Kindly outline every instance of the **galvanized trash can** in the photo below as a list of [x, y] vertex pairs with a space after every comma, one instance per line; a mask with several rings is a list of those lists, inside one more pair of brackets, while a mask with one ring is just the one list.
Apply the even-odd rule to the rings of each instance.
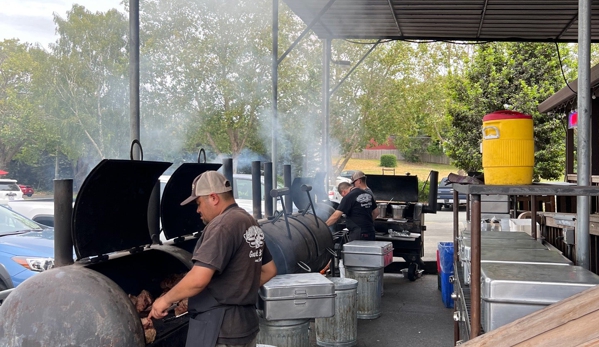
[[309, 336], [309, 331], [310, 319], [283, 320], [269, 321], [260, 316], [259, 321], [260, 330], [257, 336], [257, 343], [262, 344], [271, 345], [279, 347], [310, 347]]
[[357, 292], [357, 319], [377, 319], [381, 314], [381, 304], [382, 282], [384, 271], [383, 267], [376, 268], [362, 267], [346, 267], [346, 277], [357, 280], [358, 281]]
[[329, 279], [334, 283], [336, 296], [335, 299], [335, 316], [328, 318], [315, 318], [316, 339], [317, 345], [322, 346], [348, 347], [356, 345], [357, 341], [357, 293], [358, 281], [354, 279], [333, 277]]

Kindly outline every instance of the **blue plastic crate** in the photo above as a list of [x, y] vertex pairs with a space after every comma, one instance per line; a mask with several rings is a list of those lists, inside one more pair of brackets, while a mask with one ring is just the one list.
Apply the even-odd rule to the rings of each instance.
[[445, 307], [449, 308], [453, 308], [454, 306], [454, 302], [452, 298], [451, 299], [451, 295], [453, 292], [453, 283], [450, 283], [449, 278], [454, 275], [452, 274], [454, 273], [446, 273], [442, 271], [440, 277], [441, 275], [441, 294], [443, 303]]

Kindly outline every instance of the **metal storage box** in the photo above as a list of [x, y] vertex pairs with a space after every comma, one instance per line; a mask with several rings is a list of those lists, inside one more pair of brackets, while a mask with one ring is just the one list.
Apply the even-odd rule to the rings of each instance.
[[[546, 250], [550, 249], [539, 241], [531, 239], [497, 239], [481, 238], [481, 251], [487, 249], [523, 249], [527, 250], [534, 249]], [[471, 239], [465, 239], [460, 241], [460, 259], [462, 260], [471, 261]]]
[[[566, 258], [559, 252], [551, 250], [529, 249], [481, 249], [481, 263], [505, 263], [517, 266], [521, 264], [541, 264], [563, 266], [573, 265], [571, 261]], [[462, 261], [465, 280], [465, 284], [470, 284], [471, 265], [470, 261]]]
[[344, 265], [347, 267], [370, 267], [375, 268], [384, 267], [393, 262], [393, 247], [392, 242], [382, 241], [358, 241], [352, 241], [343, 245], [344, 261]]
[[335, 290], [334, 283], [319, 273], [306, 273], [304, 274], [290, 274], [278, 275], [273, 278], [262, 286], [259, 291], [260, 301], [260, 308], [263, 309], [264, 318], [267, 320], [284, 320], [299, 319], [324, 318], [333, 316], [335, 311]]
[[[512, 231], [514, 232], [506, 231], [501, 231], [497, 232], [493, 231], [481, 231], [481, 239], [520, 239], [533, 240], [531, 236], [525, 232], [519, 231]], [[471, 239], [471, 232], [466, 230], [461, 232], [461, 237], [464, 239]]]
[[481, 263], [481, 323], [484, 331], [488, 332], [541, 309], [599, 284], [599, 276], [579, 266], [560, 266], [541, 264], [525, 264]]

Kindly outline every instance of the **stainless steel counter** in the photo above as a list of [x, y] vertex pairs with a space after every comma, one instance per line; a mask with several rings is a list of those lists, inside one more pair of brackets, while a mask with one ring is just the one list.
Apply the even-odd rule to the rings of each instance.
[[[513, 196], [518, 195], [531, 195], [531, 214], [536, 217], [536, 196], [545, 195], [568, 196], [599, 196], [599, 186], [581, 186], [565, 183], [561, 184], [540, 184], [507, 186], [503, 185], [477, 185], [453, 184], [454, 194], [454, 200], [458, 199], [458, 193], [467, 194], [470, 206], [471, 238], [471, 260], [472, 270], [470, 288], [470, 337], [477, 337], [481, 332], [481, 195], [500, 194]], [[459, 235], [458, 208], [454, 203], [454, 263], [458, 265], [458, 245], [457, 240]], [[531, 219], [531, 236], [536, 240], [537, 234], [535, 219]], [[458, 341], [459, 333], [458, 322], [455, 322], [454, 331], [454, 343]]]

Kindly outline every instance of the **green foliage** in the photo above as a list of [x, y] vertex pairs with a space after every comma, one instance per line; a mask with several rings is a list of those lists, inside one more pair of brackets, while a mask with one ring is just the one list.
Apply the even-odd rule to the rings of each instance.
[[420, 202], [427, 202], [428, 200], [428, 196], [430, 189], [430, 182], [425, 181], [421, 181], [419, 178], [418, 183], [418, 198]]
[[58, 133], [61, 139], [60, 149], [75, 162], [84, 157], [92, 163], [105, 158], [128, 158], [130, 139], [129, 113], [128, 46], [128, 21], [124, 14], [115, 10], [111, 10], [104, 13], [93, 13], [78, 5], [74, 5], [65, 18], [55, 15], [56, 30], [59, 36], [58, 41], [52, 45], [51, 74], [53, 98], [48, 99], [48, 106], [55, 121], [59, 124]]
[[383, 167], [389, 167], [393, 168], [397, 166], [397, 159], [395, 155], [389, 154], [385, 154], [380, 156], [380, 166]]
[[[177, 133], [182, 140], [176, 144], [192, 151], [204, 146], [217, 154], [232, 155], [235, 162], [242, 150], [248, 148], [259, 153], [265, 153], [265, 146], [260, 137], [260, 126], [270, 94], [270, 78], [269, 73], [271, 66], [269, 40], [269, 4], [264, 1], [237, 1], [233, 7], [228, 1], [207, 0], [198, 2], [153, 0], [142, 3], [140, 10], [145, 18], [141, 30], [144, 34], [142, 40], [143, 52], [146, 57], [146, 78], [153, 86], [143, 98], [147, 101], [150, 126], [166, 125], [166, 133]], [[163, 132], [161, 138], [168, 139]]]
[[50, 126], [47, 120], [47, 112], [41, 105], [44, 95], [43, 80], [44, 63], [47, 59], [47, 54], [41, 49], [26, 43], [21, 43], [17, 40], [5, 40], [0, 43], [0, 169], [6, 169], [11, 160], [18, 158], [26, 162], [35, 162], [39, 157], [40, 148], [44, 148], [47, 144], [53, 140], [52, 134], [47, 131]]
[[441, 142], [442, 141], [436, 140], [434, 140], [429, 143], [426, 149], [429, 154], [434, 155], [442, 155], [444, 154], [443, 149]]
[[[560, 177], [563, 172], [565, 134], [560, 119], [562, 115], [538, 114], [537, 105], [561, 88], [563, 81], [553, 44], [537, 43], [490, 43], [477, 47], [466, 73], [452, 78], [449, 85], [450, 99], [448, 106], [448, 118], [451, 122], [450, 135], [445, 145], [447, 155], [452, 158], [456, 166], [467, 171], [478, 171], [482, 169], [482, 157], [479, 151], [481, 139], [480, 131], [484, 115], [505, 108], [532, 115], [535, 127], [535, 179], [555, 179]], [[561, 56], [568, 56], [565, 51]]]

